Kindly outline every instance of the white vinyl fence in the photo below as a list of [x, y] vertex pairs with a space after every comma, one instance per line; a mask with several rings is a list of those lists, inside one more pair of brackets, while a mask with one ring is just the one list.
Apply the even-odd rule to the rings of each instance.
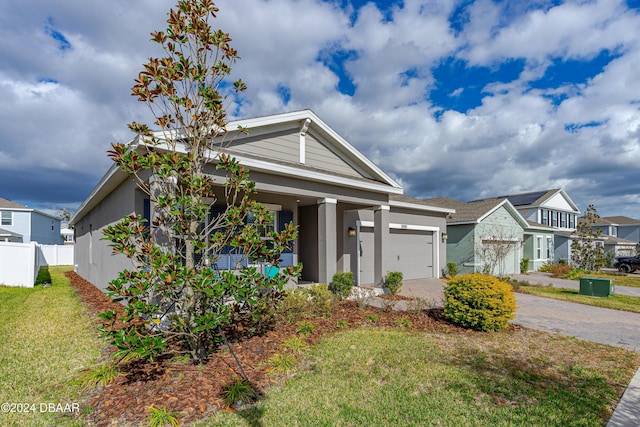
[[41, 245], [35, 242], [27, 243], [18, 243], [0, 242], [0, 285], [27, 287], [33, 287], [40, 267], [50, 265], [74, 265], [74, 247], [71, 245]]

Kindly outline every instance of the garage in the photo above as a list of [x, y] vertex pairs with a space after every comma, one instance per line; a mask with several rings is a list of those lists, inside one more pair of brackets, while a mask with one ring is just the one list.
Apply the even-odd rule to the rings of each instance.
[[[421, 229], [397, 228], [392, 226], [389, 231], [389, 248], [388, 271], [399, 271], [403, 273], [403, 279], [406, 280], [436, 277], [437, 270], [434, 266], [435, 255], [434, 250], [434, 231]], [[374, 284], [374, 266], [375, 258], [374, 231], [373, 227], [360, 227], [359, 251], [360, 285]], [[425, 228], [423, 227], [412, 227], [416, 228]]]
[[390, 255], [389, 270], [402, 272], [404, 280], [434, 277], [433, 256], [433, 231], [417, 230], [390, 229]]

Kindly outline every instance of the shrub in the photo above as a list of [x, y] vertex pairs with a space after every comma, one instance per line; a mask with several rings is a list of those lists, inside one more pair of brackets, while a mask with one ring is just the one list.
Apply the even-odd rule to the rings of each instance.
[[339, 272], [334, 275], [331, 282], [329, 286], [329, 290], [343, 299], [348, 297], [350, 295], [352, 287], [354, 286], [354, 280], [352, 272]]
[[327, 317], [331, 314], [334, 303], [334, 297], [327, 285], [321, 284], [317, 284], [307, 288], [301, 287], [287, 290], [280, 306], [280, 314], [283, 315], [287, 322], [292, 323], [301, 318], [322, 317]]
[[392, 271], [387, 273], [387, 274], [384, 278], [384, 282], [389, 291], [391, 295], [396, 295], [399, 291], [402, 285], [403, 273], [396, 271]]
[[463, 327], [483, 331], [498, 331], [506, 328], [509, 321], [515, 317], [514, 313], [516, 308], [515, 296], [511, 285], [491, 276], [474, 273], [463, 275], [449, 281], [444, 292], [445, 301], [444, 314], [448, 320]]
[[527, 273], [529, 268], [529, 258], [527, 257], [523, 257], [520, 262], [520, 269], [521, 273]]
[[447, 262], [447, 270], [449, 277], [453, 278], [454, 277], [458, 274], [457, 264], [454, 262]]

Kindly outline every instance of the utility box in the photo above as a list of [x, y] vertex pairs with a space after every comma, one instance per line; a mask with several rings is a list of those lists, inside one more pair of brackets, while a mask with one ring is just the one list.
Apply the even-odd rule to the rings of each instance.
[[610, 296], [614, 294], [615, 288], [614, 279], [604, 278], [588, 277], [580, 278], [580, 283], [579, 294], [584, 295], [600, 297], [606, 297]]

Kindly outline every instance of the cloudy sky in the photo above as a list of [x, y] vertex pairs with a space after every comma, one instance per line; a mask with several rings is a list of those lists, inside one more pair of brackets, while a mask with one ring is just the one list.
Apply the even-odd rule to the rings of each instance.
[[[234, 75], [245, 80], [249, 89], [237, 115], [241, 118], [309, 108], [404, 186], [406, 195], [420, 198], [445, 196], [463, 200], [563, 187], [583, 211], [592, 202], [602, 216], [623, 215], [640, 217], [640, 0], [501, 0], [409, 0], [368, 2], [359, 0], [218, 0], [220, 11], [215, 25], [229, 33], [242, 59], [234, 68]], [[134, 120], [151, 122], [147, 108], [129, 95], [133, 80], [148, 57], [160, 55], [148, 34], [166, 27], [166, 14], [175, 0], [0, 0], [0, 196], [40, 209], [77, 208], [111, 164], [105, 153], [112, 141], [127, 142], [132, 136], [125, 125]]]

